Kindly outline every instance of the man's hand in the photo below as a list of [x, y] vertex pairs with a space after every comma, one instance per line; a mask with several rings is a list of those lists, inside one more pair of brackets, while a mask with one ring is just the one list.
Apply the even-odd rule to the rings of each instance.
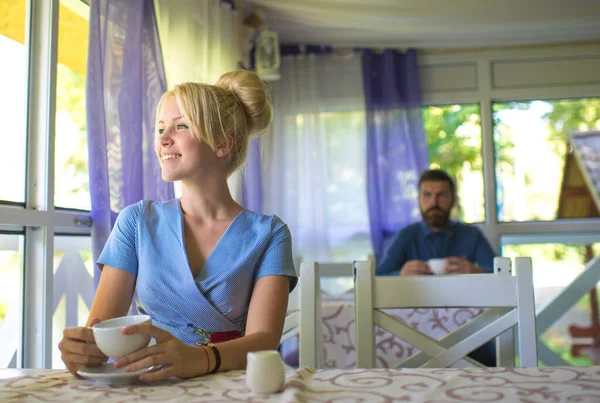
[[464, 274], [483, 273], [484, 271], [480, 267], [475, 265], [468, 260], [463, 256], [456, 257], [450, 257], [446, 258], [447, 265], [446, 268], [446, 273], [451, 274]]
[[405, 263], [401, 270], [399, 274], [402, 275], [423, 275], [432, 274], [432, 273], [426, 262], [418, 260], [412, 260]]

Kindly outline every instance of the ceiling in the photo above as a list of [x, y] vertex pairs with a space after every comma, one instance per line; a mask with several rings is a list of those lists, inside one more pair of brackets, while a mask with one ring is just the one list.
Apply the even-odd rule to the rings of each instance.
[[262, 10], [266, 15], [265, 24], [278, 32], [280, 44], [324, 44], [338, 46], [441, 48], [461, 48], [527, 45], [600, 40], [600, 0], [301, 0], [247, 0], [253, 10]]

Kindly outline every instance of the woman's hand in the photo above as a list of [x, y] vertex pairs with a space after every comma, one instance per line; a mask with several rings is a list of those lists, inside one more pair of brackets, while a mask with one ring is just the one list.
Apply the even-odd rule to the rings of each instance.
[[[87, 327], [73, 327], [64, 329], [63, 333], [63, 337], [58, 346], [61, 352], [61, 359], [65, 364], [70, 373], [78, 377], [77, 370], [85, 366], [99, 365], [107, 361], [108, 357], [103, 354], [96, 346], [92, 330]], [[99, 322], [99, 319], [93, 319], [90, 323], [90, 327]]]
[[118, 359], [115, 363], [115, 368], [123, 368], [127, 371], [135, 371], [153, 366], [165, 366], [165, 368], [158, 371], [140, 375], [140, 381], [149, 382], [163, 380], [172, 377], [189, 378], [205, 374], [209, 371], [207, 357], [208, 349], [204, 348], [189, 346], [173, 336], [169, 332], [149, 324], [129, 325], [122, 330], [123, 334], [143, 334], [154, 338], [157, 344], [148, 347], [129, 354]]

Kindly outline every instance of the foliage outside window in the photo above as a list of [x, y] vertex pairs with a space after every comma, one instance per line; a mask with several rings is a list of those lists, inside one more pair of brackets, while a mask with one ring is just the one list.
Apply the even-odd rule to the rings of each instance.
[[9, 2], [0, 2], [0, 52], [3, 62], [0, 66], [0, 116], [3, 126], [3, 134], [5, 141], [10, 139], [10, 143], [6, 143], [0, 149], [0, 170], [2, 174], [0, 182], [0, 201], [25, 203], [26, 153], [26, 93], [27, 53], [24, 45], [25, 31], [25, 16], [26, 0]]
[[88, 8], [79, 1], [67, 0], [62, 0], [60, 4], [59, 17], [59, 30], [56, 105], [55, 169], [55, 192], [54, 201], [56, 206], [60, 207], [90, 210], [91, 206], [89, 191], [85, 96], [85, 84], [88, 38]]
[[557, 216], [558, 204], [565, 162], [568, 151], [568, 134], [575, 131], [600, 130], [600, 98], [590, 99], [497, 103], [493, 104], [494, 125], [494, 136], [496, 155], [497, 208], [499, 221], [542, 221], [555, 220]]
[[455, 180], [457, 185], [458, 203], [457, 207], [453, 212], [453, 218], [467, 222], [484, 222], [484, 203], [482, 161], [481, 119], [479, 105], [474, 104], [460, 105], [428, 106], [423, 109], [423, 117], [431, 169], [442, 169], [449, 173]]

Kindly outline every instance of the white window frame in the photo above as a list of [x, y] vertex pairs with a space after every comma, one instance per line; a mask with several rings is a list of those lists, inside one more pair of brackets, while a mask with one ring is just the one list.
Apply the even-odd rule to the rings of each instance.
[[[552, 221], [498, 222], [496, 212], [496, 182], [494, 161], [495, 155], [493, 136], [492, 103], [499, 102], [600, 97], [600, 79], [594, 66], [600, 67], [600, 43], [496, 49], [475, 51], [463, 50], [438, 52], [424, 51], [419, 54], [419, 61], [424, 105], [475, 104], [480, 105], [482, 137], [482, 151], [485, 207], [485, 223], [478, 224], [496, 249], [501, 250], [501, 239], [506, 244], [515, 235], [530, 235], [533, 244], [544, 242], [545, 236], [551, 235], [554, 242], [572, 243], [589, 237], [590, 241], [597, 240], [600, 226], [600, 218], [576, 219], [563, 219]], [[579, 74], [596, 76], [595, 82], [578, 83], [567, 74], [563, 81], [541, 86], [523, 84], [521, 78], [532, 73], [519, 66], [531, 66], [539, 62], [541, 76], [557, 73], [544, 70], [545, 63], [553, 63], [565, 67], [572, 66], [577, 68]], [[509, 89], [495, 84], [495, 67], [508, 64], [514, 67], [510, 74], [515, 78], [515, 86]], [[581, 61], [586, 60], [585, 66]]]
[[50, 368], [52, 361], [53, 273], [54, 234], [90, 234], [91, 219], [89, 212], [79, 211], [57, 210], [54, 205], [54, 155], [58, 24], [59, 0], [27, 1], [25, 44], [27, 48], [27, 87], [26, 130], [27, 134], [26, 179], [26, 192], [25, 207], [12, 204], [0, 204], [0, 231], [25, 233], [22, 304], [23, 322], [17, 359], [17, 368]]

